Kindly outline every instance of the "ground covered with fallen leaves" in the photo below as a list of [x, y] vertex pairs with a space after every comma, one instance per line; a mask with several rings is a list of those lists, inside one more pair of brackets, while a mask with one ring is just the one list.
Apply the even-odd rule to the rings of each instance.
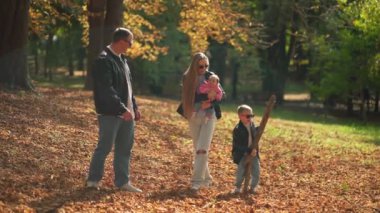
[[[380, 212], [380, 149], [378, 139], [369, 137], [359, 130], [340, 131], [339, 126], [317, 123], [293, 121], [274, 117], [269, 120], [266, 131], [261, 141], [261, 181], [257, 194], [233, 194], [235, 166], [230, 158], [231, 142], [231, 131], [237, 121], [235, 113], [224, 111], [223, 118], [218, 122], [210, 153], [210, 167], [214, 182], [212, 187], [202, 189], [197, 193], [190, 192], [189, 186], [192, 164], [192, 146], [186, 122], [175, 111], [178, 101], [149, 97], [137, 97], [143, 117], [136, 127], [135, 143], [131, 165], [131, 177], [133, 184], [142, 189], [144, 193], [138, 194], [116, 190], [113, 185], [112, 154], [107, 158], [105, 175], [102, 181], [100, 190], [91, 190], [84, 188], [89, 162], [97, 140], [97, 123], [91, 92], [54, 88], [37, 88], [37, 93], [15, 92], [0, 92], [0, 212]], [[260, 120], [259, 116], [254, 118], [257, 124]]]

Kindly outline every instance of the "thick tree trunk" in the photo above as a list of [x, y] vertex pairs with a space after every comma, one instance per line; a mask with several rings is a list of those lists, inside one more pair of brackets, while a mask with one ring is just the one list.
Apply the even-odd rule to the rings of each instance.
[[53, 42], [53, 34], [51, 33], [49, 33], [47, 41], [45, 47], [44, 67], [44, 77], [49, 79], [52, 80], [51, 70], [52, 70], [52, 60], [51, 50]]
[[123, 12], [123, 0], [89, 0], [88, 5], [87, 4], [89, 13], [88, 17], [89, 25], [89, 43], [88, 52], [87, 69], [87, 73], [85, 85], [85, 89], [93, 89], [92, 66], [95, 59], [105, 46], [111, 42], [112, 38], [112, 34], [114, 30], [118, 27], [122, 26]]
[[114, 30], [118, 27], [122, 27], [123, 19], [123, 0], [107, 0], [106, 11], [104, 26], [104, 30], [103, 39], [105, 45], [111, 43]]
[[87, 5], [88, 9], [89, 35], [88, 57], [87, 64], [87, 74], [85, 84], [85, 89], [91, 90], [93, 88], [92, 69], [93, 63], [95, 59], [102, 50], [103, 48], [103, 34], [104, 20], [105, 14], [106, 0], [89, 0]]
[[[272, 46], [263, 51], [263, 57], [262, 67], [265, 72], [263, 76], [263, 83], [262, 87], [263, 91], [269, 94], [274, 93], [276, 94], [278, 104], [282, 104], [283, 100], [286, 81], [288, 73], [288, 68], [290, 60], [294, 53], [294, 46], [296, 42], [293, 32], [288, 40], [287, 30], [288, 30], [289, 24], [291, 32], [296, 31], [296, 23], [297, 16], [293, 10], [292, 3], [287, 2], [262, 0], [260, 4], [264, 13], [263, 21], [264, 25], [269, 26], [266, 31], [268, 38], [268, 42], [272, 43]], [[289, 44], [286, 42], [289, 40]]]
[[[214, 40], [211, 40], [210, 43], [210, 49], [211, 55], [210, 62], [212, 70], [213, 71], [219, 76], [220, 80], [221, 83], [224, 84], [224, 80], [226, 71], [226, 67], [227, 49], [227, 44], [225, 43], [221, 44]], [[233, 67], [230, 68], [234, 69]]]
[[285, 48], [286, 48], [286, 39], [285, 30], [286, 32], [285, 26], [279, 33], [278, 38], [277, 36], [278, 41], [273, 47], [268, 50], [269, 52], [268, 57], [269, 67], [274, 71], [273, 74], [273, 86], [272, 84], [273, 91], [267, 91], [270, 92], [274, 92], [278, 98], [278, 104], [282, 104], [284, 96], [284, 94], [286, 79], [288, 72], [288, 65], [289, 65]]
[[10, 86], [11, 89], [18, 88], [29, 90], [33, 88], [30, 82], [27, 67], [27, 56], [26, 52], [27, 48], [28, 28], [29, 8], [30, 4], [29, 0], [20, 1], [10, 0], [3, 0], [0, 9], [0, 27], [1, 31], [0, 36], [0, 82]]

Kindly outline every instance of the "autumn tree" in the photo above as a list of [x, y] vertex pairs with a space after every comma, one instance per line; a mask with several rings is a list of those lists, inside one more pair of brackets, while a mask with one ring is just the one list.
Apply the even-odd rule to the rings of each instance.
[[[200, 51], [210, 51], [211, 55], [211, 61], [214, 67], [218, 73], [224, 79], [226, 68], [232, 73], [232, 96], [236, 98], [237, 92], [237, 84], [239, 84], [238, 74], [240, 69], [242, 69], [244, 61], [241, 57], [247, 56], [248, 52], [252, 52], [252, 47], [267, 49], [271, 47], [278, 41], [277, 37], [277, 31], [274, 33], [266, 31], [266, 41], [262, 36], [262, 25], [257, 18], [261, 16], [265, 22], [266, 13], [268, 17], [277, 16], [276, 20], [282, 20], [281, 14], [277, 14], [278, 11], [272, 10], [263, 14], [259, 12], [261, 3], [255, 0], [249, 1], [227, 1], [180, 1], [183, 5], [181, 15], [180, 30], [188, 35], [191, 47], [193, 52]], [[284, 60], [273, 56], [275, 60], [271, 62], [278, 63], [281, 68]], [[240, 55], [231, 54], [227, 57], [227, 53], [230, 48], [236, 50]], [[286, 18], [284, 21], [285, 30], [288, 23]], [[258, 56], [248, 53], [251, 58]], [[285, 43], [281, 43], [280, 47], [285, 47]], [[270, 86], [277, 85], [270, 81]], [[230, 65], [225, 64], [228, 60]], [[285, 11], [287, 7], [281, 8]], [[265, 29], [272, 29], [272, 26]], [[252, 70], [257, 67], [251, 67]]]
[[28, 0], [24, 1], [4, 0], [0, 9], [0, 27], [1, 31], [0, 38], [0, 83], [6, 84], [11, 88], [20, 88], [28, 90], [32, 89], [28, 75], [27, 64], [27, 56], [26, 52], [27, 48], [29, 11], [30, 1]]
[[[54, 72], [58, 66], [63, 66], [68, 67], [69, 73], [72, 77], [74, 73], [74, 61], [78, 61], [78, 64], [82, 64], [83, 58], [79, 53], [83, 53], [83, 45], [81, 41], [82, 35], [82, 28], [80, 21], [83, 15], [83, 10], [82, 8], [83, 0], [70, 0], [50, 1], [36, 0], [31, 2], [31, 11], [30, 9], [31, 20], [29, 28], [29, 33], [31, 52], [36, 59], [36, 65], [40, 57], [43, 61], [43, 73], [45, 78], [49, 78], [50, 82], [53, 78]], [[39, 66], [36, 66], [35, 74], [39, 73]]]
[[[138, 64], [134, 69], [140, 69], [136, 74], [145, 79], [145, 86], [147, 81], [154, 91], [170, 96], [176, 95], [181, 75], [188, 64], [193, 53], [198, 51], [209, 52], [212, 65], [211, 69], [216, 70], [223, 80], [224, 73], [227, 69], [227, 47], [235, 48], [242, 53], [247, 43], [254, 44], [257, 40], [257, 34], [256, 23], [252, 17], [241, 12], [241, 8], [244, 8], [244, 4], [233, 1], [195, 1], [183, 0], [181, 1], [164, 1], [163, 6], [148, 7], [148, 5], [141, 4], [136, 8], [131, 6], [135, 5], [128, 3], [125, 22], [126, 25], [136, 26], [140, 22], [132, 21], [143, 18], [148, 21], [142, 22], [146, 25], [134, 28], [138, 31], [137, 42], [141, 39], [149, 42], [144, 42], [134, 45], [138, 48], [140, 44], [145, 44], [140, 48], [132, 49], [130, 53], [145, 53], [141, 56], [149, 60], [131, 60], [132, 64]], [[164, 47], [159, 47], [155, 46], [152, 50], [148, 44], [153, 44], [158, 41]], [[156, 56], [155, 52], [163, 52], [158, 60], [154, 61]], [[150, 41], [146, 37], [150, 35], [154, 35]], [[141, 29], [149, 29], [148, 34], [146, 30], [142, 31]], [[153, 11], [148, 9], [154, 7]]]
[[182, 5], [182, 10], [180, 14], [181, 18], [180, 26], [180, 30], [187, 34], [189, 38], [192, 52], [201, 51], [205, 51], [208, 49], [210, 42], [210, 38], [221, 44], [225, 42], [237, 49], [243, 50], [245, 45], [248, 43], [254, 44], [258, 39], [255, 20], [248, 14], [239, 12], [239, 9], [246, 6], [246, 4], [230, 0], [220, 1], [215, 0], [211, 1], [195, 1], [184, 0], [180, 2]]
[[270, 1], [262, 0], [258, 2], [258, 10], [260, 14], [260, 19], [264, 25], [265, 40], [271, 44], [266, 48], [261, 50], [260, 54], [263, 77], [262, 90], [267, 93], [275, 93], [279, 104], [281, 104], [283, 100], [286, 80], [287, 79], [289, 63], [294, 53], [296, 38], [298, 28], [297, 21], [299, 15], [295, 9], [296, 7], [296, 1], [290, 0], [282, 1], [268, 0]]
[[[142, 28], [147, 27], [148, 31], [149, 31], [155, 27], [138, 13], [143, 10], [148, 14], [158, 12], [160, 7], [160, 1], [156, 0], [151, 2], [141, 1], [124, 2], [123, 0], [89, 0], [87, 5], [88, 19], [88, 69], [85, 86], [86, 89], [91, 89], [93, 85], [91, 74], [92, 72], [92, 63], [96, 57], [112, 39], [112, 32], [118, 27], [127, 27], [131, 29], [137, 39], [130, 51], [130, 57], [139, 57], [151, 57], [155, 58], [161, 51], [160, 47], [154, 50], [154, 36], [159, 35], [159, 33], [145, 35]], [[146, 48], [151, 50], [145, 52]]]

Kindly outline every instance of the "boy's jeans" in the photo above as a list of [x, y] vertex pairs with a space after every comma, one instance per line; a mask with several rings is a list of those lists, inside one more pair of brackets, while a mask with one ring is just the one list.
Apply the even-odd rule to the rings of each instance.
[[209, 170], [208, 163], [209, 150], [212, 139], [213, 133], [215, 128], [216, 120], [214, 111], [209, 121], [205, 122], [206, 116], [205, 111], [201, 110], [195, 114], [195, 116], [190, 119], [189, 123], [190, 131], [193, 142], [194, 154], [194, 158], [193, 173], [191, 182], [193, 187], [199, 187], [202, 185], [206, 185], [206, 186], [210, 184], [212, 180]]
[[[251, 178], [251, 189], [253, 190], [258, 185], [260, 174], [260, 164], [258, 156], [257, 155], [252, 159]], [[238, 166], [236, 174], [236, 181], [235, 186], [240, 189], [242, 185], [242, 183], [244, 179], [245, 166], [246, 156], [244, 156], [239, 163]]]
[[104, 172], [104, 168], [105, 160], [107, 156], [112, 149], [113, 144], [115, 144], [114, 151], [114, 158], [113, 162], [114, 172], [115, 178], [114, 183], [118, 188], [129, 182], [129, 166], [130, 162], [131, 152], [134, 142], [134, 120], [126, 121], [119, 117], [115, 116], [98, 115], [99, 129], [99, 138], [98, 143], [91, 160], [89, 172], [88, 181], [93, 181], [98, 182], [102, 179]]

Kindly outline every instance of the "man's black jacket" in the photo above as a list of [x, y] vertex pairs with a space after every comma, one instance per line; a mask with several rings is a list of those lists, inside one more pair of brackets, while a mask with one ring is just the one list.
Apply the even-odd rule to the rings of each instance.
[[[93, 87], [95, 105], [97, 113], [103, 115], [115, 115], [115, 116], [123, 114], [127, 110], [128, 92], [128, 88], [126, 76], [127, 73], [130, 73], [126, 58], [123, 54], [119, 57], [113, 54], [107, 47], [99, 56], [96, 60], [94, 66], [93, 73], [92, 73], [94, 81], [94, 89]], [[134, 96], [132, 95], [133, 108], [136, 110], [137, 106]]]

